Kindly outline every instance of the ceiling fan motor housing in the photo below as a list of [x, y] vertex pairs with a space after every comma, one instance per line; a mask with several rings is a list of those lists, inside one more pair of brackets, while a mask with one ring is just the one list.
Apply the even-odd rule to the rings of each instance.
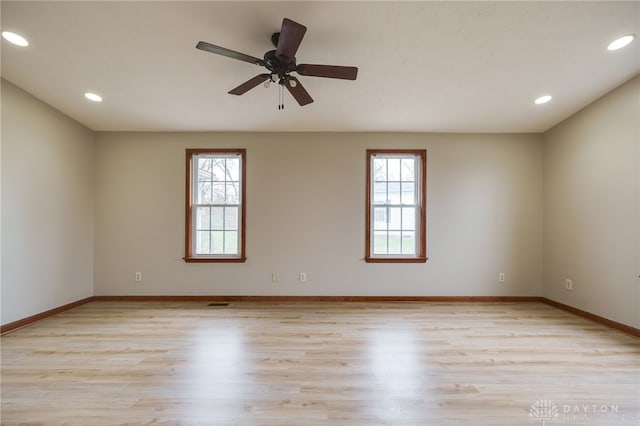
[[265, 53], [264, 58], [265, 67], [274, 74], [278, 75], [279, 78], [284, 78], [289, 73], [296, 70], [297, 66], [295, 57], [293, 58], [289, 58], [282, 56], [277, 56], [276, 50], [271, 50]]
[[274, 47], [277, 48], [278, 43], [280, 35], [280, 32], [274, 32], [271, 37], [271, 41]]

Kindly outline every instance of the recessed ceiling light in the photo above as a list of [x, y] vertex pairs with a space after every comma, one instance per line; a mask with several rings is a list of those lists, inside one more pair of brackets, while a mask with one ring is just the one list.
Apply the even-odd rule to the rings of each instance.
[[91, 92], [87, 92], [85, 93], [84, 94], [85, 98], [94, 102], [102, 102], [103, 100], [103, 98], [99, 95]]
[[18, 46], [25, 47], [29, 45], [28, 41], [23, 37], [15, 33], [7, 31], [3, 31], [2, 33], [2, 37], [6, 40]]
[[619, 38], [613, 41], [608, 45], [607, 49], [611, 51], [617, 50], [622, 48], [626, 46], [631, 43], [634, 39], [636, 35], [630, 34]]
[[545, 95], [537, 98], [534, 102], [534, 103], [538, 105], [540, 104], [544, 104], [548, 102], [552, 99], [552, 96], [550, 95]]

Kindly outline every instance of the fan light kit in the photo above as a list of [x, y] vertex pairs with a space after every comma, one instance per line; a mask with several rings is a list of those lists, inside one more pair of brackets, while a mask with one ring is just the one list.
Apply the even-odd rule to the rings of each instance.
[[228, 92], [230, 94], [241, 95], [263, 83], [267, 88], [271, 82], [279, 84], [280, 90], [280, 98], [278, 109], [284, 109], [283, 97], [284, 87], [288, 90], [301, 107], [314, 101], [297, 78], [290, 73], [295, 72], [303, 76], [309, 76], [351, 80], [355, 80], [358, 72], [358, 67], [327, 65], [297, 64], [295, 55], [306, 32], [306, 27], [285, 17], [280, 32], [272, 34], [271, 41], [275, 48], [265, 53], [262, 59], [248, 55], [201, 41], [196, 45], [198, 49], [261, 66], [266, 68], [269, 72], [260, 74], [242, 84]]

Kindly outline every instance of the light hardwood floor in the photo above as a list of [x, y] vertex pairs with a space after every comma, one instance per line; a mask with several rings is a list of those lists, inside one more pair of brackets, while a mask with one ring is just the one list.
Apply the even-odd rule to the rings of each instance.
[[640, 425], [640, 340], [541, 303], [232, 303], [226, 307], [210, 307], [200, 302], [92, 302], [2, 336], [2, 425], [95, 425], [140, 424], [167, 425], [417, 425]]

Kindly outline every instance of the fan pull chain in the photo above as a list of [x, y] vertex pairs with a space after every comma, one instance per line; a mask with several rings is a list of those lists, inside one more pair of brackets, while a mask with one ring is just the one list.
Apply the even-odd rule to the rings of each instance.
[[279, 103], [278, 108], [279, 110], [283, 110], [284, 108], [284, 86], [281, 82], [279, 89]]

